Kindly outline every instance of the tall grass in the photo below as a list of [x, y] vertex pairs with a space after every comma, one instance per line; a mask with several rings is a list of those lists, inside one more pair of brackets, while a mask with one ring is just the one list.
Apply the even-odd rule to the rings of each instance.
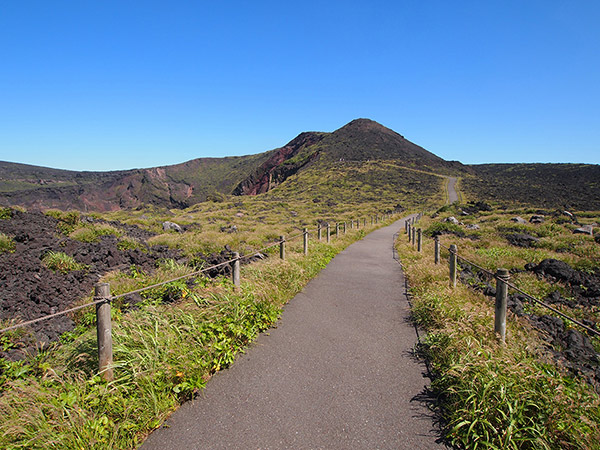
[[83, 270], [87, 268], [87, 266], [76, 261], [72, 256], [68, 255], [63, 252], [48, 251], [42, 259], [42, 263], [48, 268], [54, 271], [60, 272], [65, 274], [69, 272], [79, 270]]
[[[82, 325], [74, 332], [24, 365], [26, 371], [0, 380], [2, 393], [0, 397], [0, 447], [42, 449], [53, 448], [76, 449], [136, 448], [180, 403], [195, 396], [205, 385], [214, 373], [230, 365], [236, 354], [276, 321], [284, 305], [341, 250], [365, 234], [361, 232], [351, 232], [330, 244], [311, 242], [310, 253], [307, 257], [295, 252], [301, 248], [296, 242], [290, 242], [285, 262], [276, 257], [242, 266], [242, 289], [235, 290], [229, 279], [199, 278], [193, 282], [177, 282], [149, 291], [135, 309], [125, 312], [125, 304], [117, 304], [113, 309], [114, 381], [106, 383], [97, 374], [97, 357], [95, 329]], [[171, 261], [164, 263], [152, 276], [133, 269], [126, 273], [114, 272], [105, 276], [114, 295], [150, 283], [189, 273], [193, 269]], [[91, 323], [90, 313], [82, 313], [78, 320], [82, 324]], [[15, 363], [14, 371], [21, 367]]]
[[[598, 449], [600, 440], [600, 397], [585, 381], [569, 376], [556, 364], [538, 336], [528, 323], [510, 315], [507, 326], [507, 345], [500, 344], [494, 335], [494, 305], [490, 300], [461, 284], [452, 290], [448, 286], [448, 264], [433, 264], [433, 243], [426, 239], [423, 253], [417, 253], [401, 236], [396, 244], [411, 286], [413, 320], [428, 332], [419, 349], [430, 362], [434, 376], [431, 387], [438, 398], [446, 435], [453, 444], [466, 449]], [[495, 231], [481, 220], [484, 238], [480, 241], [443, 236], [444, 242], [458, 243], [460, 253], [487, 267], [496, 269], [498, 263], [510, 267], [521, 267], [526, 262], [554, 254], [548, 250], [514, 248], [493, 235]], [[519, 274], [519, 281], [541, 294], [548, 291], [549, 284], [527, 274]], [[425, 218], [420, 226], [429, 227], [430, 219]], [[497, 225], [503, 220], [495, 220], [486, 223]], [[486, 241], [494, 241], [494, 246], [486, 247]]]

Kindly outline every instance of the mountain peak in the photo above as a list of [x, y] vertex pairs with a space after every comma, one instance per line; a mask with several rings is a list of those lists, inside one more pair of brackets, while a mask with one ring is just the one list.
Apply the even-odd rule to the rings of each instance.
[[385, 160], [398, 159], [405, 161], [406, 163], [425, 164], [436, 166], [443, 165], [445, 161], [417, 145], [407, 140], [400, 134], [370, 119], [360, 118], [352, 121], [330, 134], [321, 141], [320, 146], [324, 150], [322, 154], [324, 158], [332, 160], [354, 160], [363, 161], [375, 159], [381, 159]]
[[364, 129], [387, 129], [387, 128], [375, 121], [367, 118], [357, 118], [342, 127], [347, 129], [351, 128]]

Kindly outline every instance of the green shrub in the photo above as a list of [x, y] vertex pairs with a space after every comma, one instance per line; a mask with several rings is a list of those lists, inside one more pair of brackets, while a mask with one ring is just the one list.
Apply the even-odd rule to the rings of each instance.
[[80, 224], [80, 211], [71, 211], [65, 212], [58, 210], [51, 209], [46, 211], [45, 214], [48, 216], [53, 217], [59, 221], [57, 225], [59, 232], [63, 234], [68, 235], [74, 231], [76, 227]]
[[92, 224], [73, 230], [69, 235], [70, 238], [76, 240], [87, 243], [95, 243], [99, 242], [101, 236], [112, 235], [118, 237], [122, 235], [123, 233], [115, 227], [108, 224]]
[[453, 234], [459, 236], [465, 236], [465, 230], [458, 225], [448, 222], [433, 222], [425, 231], [424, 229], [424, 234], [429, 237], [440, 234]]
[[15, 243], [13, 239], [9, 236], [5, 235], [7, 234], [0, 233], [0, 253], [6, 252], [10, 252], [11, 253], [15, 251]]
[[117, 248], [122, 251], [129, 250], [139, 249], [143, 251], [147, 251], [146, 246], [136, 239], [127, 237], [122, 237], [117, 244]]
[[83, 270], [87, 268], [87, 266], [83, 264], [79, 263], [72, 257], [62, 252], [49, 251], [42, 259], [42, 263], [49, 269], [63, 273], [67, 273], [71, 271], [79, 270]]
[[0, 208], [0, 220], [4, 220], [12, 218], [13, 212], [11, 208]]

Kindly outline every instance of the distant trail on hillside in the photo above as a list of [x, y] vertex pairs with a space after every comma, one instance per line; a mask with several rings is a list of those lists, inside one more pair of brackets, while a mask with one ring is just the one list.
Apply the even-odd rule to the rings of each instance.
[[459, 200], [459, 197], [455, 187], [457, 181], [457, 177], [447, 177], [447, 183], [446, 187], [448, 195], [448, 204], [451, 204]]
[[402, 268], [393, 257], [394, 233], [405, 228], [403, 219], [387, 227], [374, 231], [339, 254], [285, 308], [277, 327], [264, 334], [228, 369], [216, 374], [196, 399], [185, 404], [145, 441], [141, 450], [209, 448], [214, 449], [314, 449], [318, 448], [337, 449], [373, 448], [390, 449], [442, 449], [447, 447], [438, 441], [440, 434], [426, 405], [427, 368], [413, 356], [418, 334], [409, 319], [410, 310]]

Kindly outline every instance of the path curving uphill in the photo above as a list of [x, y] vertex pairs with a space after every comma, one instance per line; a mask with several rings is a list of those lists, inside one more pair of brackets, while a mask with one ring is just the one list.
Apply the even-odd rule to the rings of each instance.
[[168, 419], [165, 425], [149, 436], [141, 449], [285, 449], [343, 449], [368, 448], [417, 450], [443, 448], [430, 411], [420, 400], [428, 383], [425, 366], [414, 358], [412, 351], [417, 341], [416, 331], [409, 321], [409, 306], [405, 291], [405, 280], [399, 264], [393, 258], [393, 234], [404, 227], [403, 219], [387, 227], [374, 231], [342, 252], [287, 305], [277, 327], [264, 334], [228, 369], [215, 375], [198, 398], [185, 404]]

